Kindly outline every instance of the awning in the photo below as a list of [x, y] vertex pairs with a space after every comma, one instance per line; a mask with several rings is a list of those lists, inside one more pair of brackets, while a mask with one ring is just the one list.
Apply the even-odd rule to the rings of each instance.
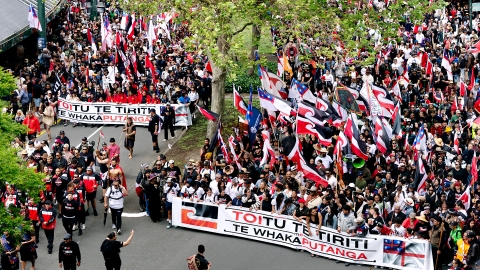
[[[9, 0], [7, 1], [1, 1], [0, 12], [0, 30], [0, 47], [1, 51], [4, 51], [18, 43], [30, 35], [32, 31], [29, 26], [28, 17], [29, 7], [30, 3], [34, 6], [38, 14], [37, 0]], [[43, 0], [45, 5], [46, 22], [50, 21], [60, 9], [65, 0]]]

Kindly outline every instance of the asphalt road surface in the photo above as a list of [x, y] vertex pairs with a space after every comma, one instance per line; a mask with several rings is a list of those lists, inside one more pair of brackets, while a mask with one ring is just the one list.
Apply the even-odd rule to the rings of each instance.
[[[352, 265], [346, 268], [343, 263], [336, 264], [335, 261], [322, 258], [311, 258], [309, 253], [303, 253], [279, 246], [228, 236], [218, 235], [194, 230], [179, 228], [166, 229], [166, 221], [155, 223], [151, 222], [148, 216], [144, 216], [139, 210], [137, 196], [134, 189], [134, 182], [142, 163], [150, 163], [158, 156], [152, 149], [150, 136], [146, 128], [137, 127], [137, 132], [133, 159], [128, 159], [128, 151], [123, 148], [123, 135], [121, 138], [121, 127], [103, 126], [103, 132], [106, 136], [100, 142], [107, 141], [113, 136], [121, 147], [121, 165], [126, 175], [129, 193], [125, 200], [125, 205], [122, 229], [122, 235], [118, 237], [118, 241], [125, 241], [128, 237], [131, 230], [136, 232], [130, 245], [122, 249], [121, 255], [122, 261], [122, 269], [187, 269], [186, 258], [195, 253], [198, 245], [203, 244], [206, 248], [205, 256], [212, 264], [212, 269], [249, 269], [349, 269], [356, 268], [368, 269], [371, 267]], [[86, 227], [82, 236], [78, 236], [78, 230], [73, 233], [73, 240], [79, 243], [82, 254], [82, 265], [77, 269], [104, 269], [104, 261], [100, 249], [101, 243], [111, 231], [111, 225], [110, 214], [107, 218], [107, 223], [103, 227], [103, 205], [98, 203], [101, 196], [100, 187], [97, 193], [98, 217], [91, 215], [86, 218]], [[47, 254], [47, 243], [44, 233], [40, 230], [40, 239], [36, 269], [58, 269], [58, 248], [66, 232], [62, 226], [61, 219], [57, 219], [53, 254]], [[76, 146], [81, 143], [81, 138], [85, 136], [91, 141], [98, 143], [99, 133], [99, 128], [63, 126], [57, 125], [52, 128], [52, 137], [57, 136], [60, 130], [64, 130], [72, 145]], [[168, 148], [168, 144], [172, 144], [179, 137], [163, 142], [163, 130], [159, 138], [160, 148], [163, 154]], [[46, 134], [42, 134], [38, 139], [47, 139]], [[181, 129], [177, 129], [176, 134], [181, 135]]]

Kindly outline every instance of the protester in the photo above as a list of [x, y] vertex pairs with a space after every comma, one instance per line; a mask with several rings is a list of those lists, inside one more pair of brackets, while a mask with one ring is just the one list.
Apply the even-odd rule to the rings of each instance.
[[64, 240], [59, 246], [59, 267], [65, 269], [71, 270], [75, 270], [79, 266], [81, 265], [81, 254], [79, 246], [76, 242], [72, 240], [72, 235], [68, 233], [64, 235]]
[[128, 246], [133, 238], [134, 233], [133, 229], [125, 242], [117, 241], [117, 233], [112, 231], [102, 243], [100, 250], [102, 253], [105, 261], [105, 265], [107, 270], [120, 269], [121, 265], [121, 259], [119, 254], [120, 252], [120, 248]]

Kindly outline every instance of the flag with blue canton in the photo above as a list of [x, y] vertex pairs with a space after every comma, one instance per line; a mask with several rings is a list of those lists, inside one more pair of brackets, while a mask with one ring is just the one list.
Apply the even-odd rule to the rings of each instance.
[[383, 263], [398, 265], [404, 267], [409, 267], [423, 269], [427, 269], [428, 265], [427, 264], [425, 252], [424, 243], [418, 243], [409, 241], [405, 241], [393, 239], [384, 239], [383, 250]]
[[297, 79], [293, 78], [292, 80], [292, 84], [296, 86], [297, 90], [299, 93], [299, 94], [303, 96], [309, 88], [304, 84], [303, 84], [299, 81]]
[[425, 135], [425, 131], [423, 126], [422, 125], [419, 129], [418, 133], [414, 141], [413, 146], [417, 148], [417, 150], [420, 150], [422, 147], [422, 145], [425, 145], [426, 140]]

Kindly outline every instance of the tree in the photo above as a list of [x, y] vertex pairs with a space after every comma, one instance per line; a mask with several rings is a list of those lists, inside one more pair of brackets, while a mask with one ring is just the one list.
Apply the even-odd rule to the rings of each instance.
[[[150, 14], [154, 15], [166, 11], [174, 10], [179, 13], [182, 21], [188, 22], [191, 35], [187, 40], [190, 44], [195, 45], [207, 53], [211, 61], [213, 73], [212, 90], [212, 110], [221, 114], [224, 108], [224, 89], [227, 72], [234, 70], [237, 65], [250, 66], [254, 63], [249, 58], [252, 53], [252, 48], [245, 48], [237, 36], [248, 26], [253, 25], [252, 46], [256, 46], [257, 35], [265, 28], [275, 27], [288, 38], [282, 42], [292, 41], [301, 46], [300, 40], [306, 32], [313, 33], [315, 38], [320, 39], [317, 55], [329, 56], [335, 54], [340, 54], [344, 57], [355, 57], [360, 64], [369, 64], [373, 63], [378, 46], [398, 39], [396, 31], [399, 25], [407, 20], [420, 25], [425, 13], [446, 5], [442, 0], [436, 2], [432, 4], [427, 1], [413, 0], [406, 2], [394, 1], [385, 8], [370, 7], [367, 1], [340, 0], [336, 1], [324, 0], [299, 0], [295, 1], [279, 0], [178, 0], [171, 1], [163, 0], [122, 0], [121, 4], [126, 10], [133, 11], [146, 15]], [[209, 122], [207, 136], [212, 135], [216, 127], [215, 123]], [[372, 36], [372, 30], [378, 35]], [[357, 57], [362, 50], [361, 58]]]
[[[39, 192], [44, 189], [43, 179], [44, 175], [40, 173], [36, 173], [33, 169], [27, 167], [20, 159], [16, 153], [20, 150], [11, 146], [11, 143], [14, 139], [16, 135], [27, 132], [25, 127], [12, 121], [12, 116], [4, 112], [0, 112], [0, 188], [4, 188], [7, 183], [12, 184], [19, 190], [24, 192], [38, 201], [39, 199]], [[20, 209], [11, 207], [9, 208], [4, 207], [2, 202], [0, 209], [0, 232], [8, 231], [13, 236], [17, 238], [21, 236], [22, 230], [27, 228], [28, 223], [24, 221], [23, 217], [20, 213]], [[9, 96], [17, 88], [14, 76], [7, 72], [0, 66], [0, 97]], [[0, 102], [1, 108], [7, 105], [4, 101]]]

